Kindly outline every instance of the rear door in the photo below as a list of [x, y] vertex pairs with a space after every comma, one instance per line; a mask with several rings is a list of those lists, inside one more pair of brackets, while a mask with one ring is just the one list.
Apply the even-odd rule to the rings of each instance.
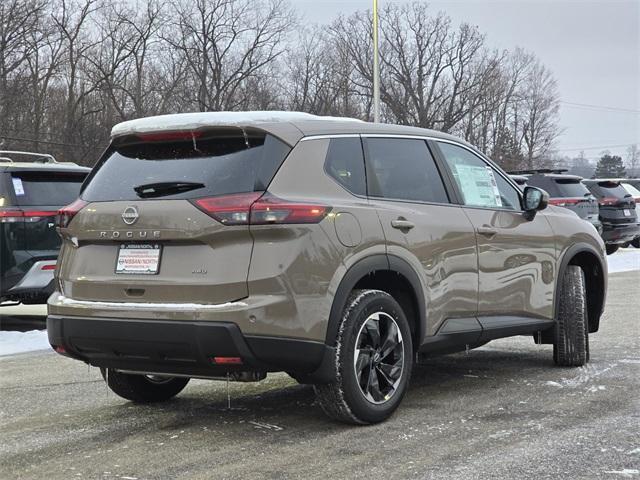
[[258, 131], [227, 129], [201, 132], [172, 132], [125, 138], [113, 145], [96, 167], [80, 197], [88, 204], [77, 213], [65, 231], [65, 244], [60, 272], [64, 293], [78, 300], [218, 304], [247, 297], [247, 277], [253, 242], [248, 225], [249, 207], [263, 192], [291, 148], [276, 138]]
[[437, 142], [438, 147], [448, 166], [464, 206], [464, 211], [475, 227], [478, 252], [479, 282], [479, 294], [478, 315], [502, 317], [506, 321], [509, 316], [551, 319], [553, 314], [553, 302], [555, 254], [554, 235], [543, 212], [537, 214], [533, 220], [526, 219], [521, 209], [519, 192], [502, 174], [469, 149], [457, 144]]
[[424, 292], [429, 314], [427, 334], [433, 336], [446, 318], [469, 318], [473, 327], [477, 306], [478, 282], [476, 249], [473, 226], [460, 207], [450, 203], [441, 175], [425, 140], [402, 138], [377, 138], [368, 136], [364, 140], [367, 170], [368, 193], [372, 204], [378, 212], [386, 239], [388, 255], [400, 257], [410, 263], [421, 277], [426, 288]]

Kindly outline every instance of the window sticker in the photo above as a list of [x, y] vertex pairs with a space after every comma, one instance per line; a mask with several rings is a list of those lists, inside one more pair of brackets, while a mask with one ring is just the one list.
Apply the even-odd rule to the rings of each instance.
[[15, 193], [16, 196], [23, 196], [25, 193], [21, 178], [16, 177], [12, 177], [12, 180]]
[[455, 164], [457, 177], [464, 197], [465, 204], [470, 205], [493, 207], [502, 207], [502, 202], [495, 178], [491, 167], [469, 165], [465, 164]]

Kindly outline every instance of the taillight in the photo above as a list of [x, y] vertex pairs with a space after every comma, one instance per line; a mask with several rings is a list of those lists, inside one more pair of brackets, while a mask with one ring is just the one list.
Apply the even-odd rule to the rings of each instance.
[[248, 225], [249, 221], [251, 206], [264, 192], [252, 192], [250, 193], [236, 194], [198, 199], [192, 202], [201, 210], [225, 225]]
[[306, 224], [319, 223], [332, 208], [321, 205], [293, 202], [284, 200], [274, 196], [267, 192], [267, 193], [254, 203], [251, 209], [251, 217], [250, 221], [251, 225], [280, 224]]
[[280, 199], [267, 192], [250, 192], [252, 193], [236, 194], [198, 199], [193, 202], [199, 209], [226, 225], [250, 225], [285, 224], [308, 224], [320, 222], [332, 208], [322, 205], [303, 203]]
[[604, 197], [599, 200], [599, 204], [603, 206], [612, 206], [616, 205], [619, 201], [619, 199], [615, 197]]
[[80, 199], [78, 199], [70, 204], [58, 210], [57, 215], [56, 223], [58, 228], [67, 228], [69, 224], [76, 214], [85, 207], [88, 203]]
[[35, 222], [44, 217], [52, 217], [58, 213], [54, 211], [28, 210], [12, 209], [2, 209], [0, 212], [0, 223], [27, 222]]
[[559, 198], [552, 198], [550, 199], [549, 199], [548, 203], [552, 205], [564, 207], [569, 206], [576, 205], [581, 202], [586, 200], [581, 199]]

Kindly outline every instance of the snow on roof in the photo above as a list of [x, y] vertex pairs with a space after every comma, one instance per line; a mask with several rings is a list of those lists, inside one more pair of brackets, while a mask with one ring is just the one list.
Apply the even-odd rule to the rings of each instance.
[[128, 134], [175, 130], [188, 130], [211, 126], [238, 126], [256, 123], [311, 121], [351, 121], [360, 122], [360, 120], [344, 117], [319, 116], [301, 112], [275, 111], [251, 111], [247, 112], [205, 112], [174, 114], [148, 117], [123, 122], [115, 125], [110, 133], [112, 137]]

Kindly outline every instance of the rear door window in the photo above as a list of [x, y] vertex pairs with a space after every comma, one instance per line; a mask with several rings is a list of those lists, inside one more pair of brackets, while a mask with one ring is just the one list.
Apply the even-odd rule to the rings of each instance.
[[360, 138], [333, 138], [330, 143], [325, 163], [325, 172], [346, 189], [352, 193], [358, 195], [366, 195], [365, 169], [362, 146]]
[[140, 200], [135, 188], [145, 185], [178, 182], [203, 185], [186, 191], [177, 191], [161, 195], [162, 199], [186, 199], [265, 190], [290, 150], [289, 146], [271, 135], [259, 134], [244, 134], [240, 133], [215, 134], [178, 141], [148, 141], [112, 146], [99, 163], [80, 197], [87, 201]]
[[418, 139], [366, 138], [365, 143], [368, 190], [369, 196], [389, 199], [422, 202], [439, 203], [448, 203], [449, 201], [441, 176], [425, 141]]
[[78, 197], [82, 183], [87, 173], [79, 172], [24, 171], [14, 172], [11, 173], [11, 186], [18, 206], [63, 206], [72, 202]]

